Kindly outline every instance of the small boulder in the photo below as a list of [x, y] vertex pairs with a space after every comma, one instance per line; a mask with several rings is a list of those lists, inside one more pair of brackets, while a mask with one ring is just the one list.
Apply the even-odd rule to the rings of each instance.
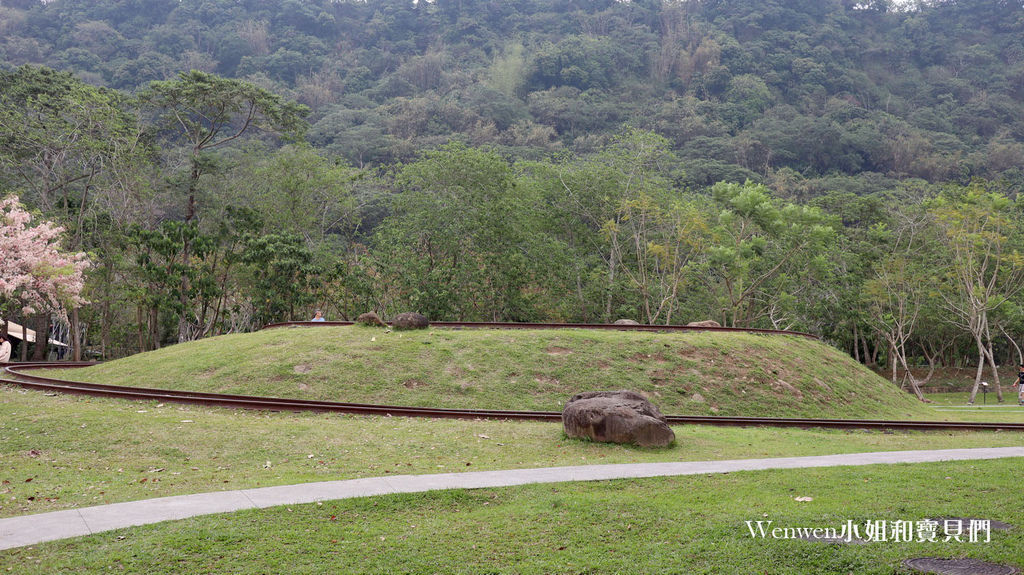
[[426, 329], [429, 325], [429, 321], [427, 317], [421, 314], [414, 312], [405, 312], [397, 315], [392, 318], [392, 327], [397, 330]]
[[356, 319], [356, 323], [366, 326], [386, 327], [387, 324], [379, 317], [377, 313], [372, 311], [359, 315]]
[[624, 390], [620, 391], [586, 392], [575, 395], [566, 404], [562, 414], [563, 427], [568, 436], [576, 438], [588, 438], [594, 441], [638, 445], [644, 447], [662, 447], [670, 445], [675, 439], [674, 433], [659, 410], [639, 393]]
[[723, 327], [717, 321], [711, 320], [705, 320], [701, 321], [697, 321], [688, 323], [687, 326], [692, 327]]
[[613, 325], [641, 325], [637, 321], [630, 319], [618, 319], [614, 321]]

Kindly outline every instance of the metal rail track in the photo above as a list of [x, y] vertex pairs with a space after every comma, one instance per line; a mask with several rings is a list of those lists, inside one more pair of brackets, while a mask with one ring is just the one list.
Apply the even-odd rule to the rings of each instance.
[[[557, 412], [478, 409], [462, 409], [380, 405], [281, 398], [276, 398], [141, 388], [77, 382], [44, 377], [25, 373], [32, 370], [90, 366], [91, 362], [76, 363], [48, 363], [7, 364], [5, 372], [14, 378], [2, 381], [24, 387], [55, 392], [150, 401], [171, 402], [218, 407], [281, 411], [331, 412], [352, 414], [438, 418], [561, 421], [561, 414]], [[991, 430], [1024, 431], [1024, 423], [986, 423], [964, 422], [871, 420], [713, 416], [693, 416], [675, 415], [666, 417], [670, 424], [680, 424], [753, 427], [762, 426], [779, 427], [908, 430]]]
[[[577, 329], [656, 332], [685, 332], [702, 331], [761, 334], [768, 335], [788, 335], [820, 340], [816, 335], [794, 331], [752, 328], [712, 327], [676, 325], [654, 325], [648, 324], [628, 325], [606, 324], [550, 323], [488, 322], [432, 322], [431, 327], [456, 329], [467, 328], [511, 329]], [[268, 324], [263, 329], [290, 327], [350, 326], [356, 323], [351, 321], [328, 321], [322, 322], [293, 321]]]

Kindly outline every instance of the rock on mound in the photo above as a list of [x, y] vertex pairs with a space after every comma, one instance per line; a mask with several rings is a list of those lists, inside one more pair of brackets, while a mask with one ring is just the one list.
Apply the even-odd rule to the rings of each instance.
[[415, 312], [406, 312], [396, 315], [392, 320], [392, 328], [399, 330], [426, 329], [429, 325], [429, 321], [427, 317]]
[[671, 444], [675, 439], [674, 433], [659, 410], [638, 392], [622, 391], [587, 392], [576, 395], [567, 402], [562, 414], [563, 426], [567, 435], [577, 438], [589, 438], [595, 441], [634, 444], [644, 447], [662, 447]]
[[723, 327], [717, 321], [711, 320], [705, 320], [701, 321], [697, 321], [688, 323], [687, 326], [692, 327]]
[[375, 312], [371, 311], [360, 315], [356, 318], [356, 322], [365, 326], [371, 326], [386, 327], [386, 325], [379, 316]]

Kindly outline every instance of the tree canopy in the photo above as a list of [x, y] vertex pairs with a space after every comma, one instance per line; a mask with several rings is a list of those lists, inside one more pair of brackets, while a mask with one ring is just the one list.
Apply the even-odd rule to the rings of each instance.
[[920, 0], [911, 6], [887, 2], [708, 0], [541, 2], [286, 1], [182, 2], [31, 0], [0, 5], [0, 195], [17, 194], [34, 217], [65, 227], [68, 249], [90, 253], [79, 297], [61, 296], [78, 341], [107, 358], [198, 337], [257, 328], [267, 322], [308, 318], [315, 307], [334, 319], [417, 310], [435, 319], [610, 322], [623, 317], [661, 325], [708, 319], [732, 326], [798, 329], [818, 334], [863, 361], [905, 370], [926, 363], [994, 368], [1024, 331], [1019, 193], [1024, 182], [1024, 7], [1020, 2]]
[[624, 121], [667, 137], [676, 154], [697, 164], [686, 173], [690, 184], [709, 185], [724, 179], [770, 181], [789, 168], [810, 179], [836, 174], [967, 182], [973, 177], [1004, 179], [1017, 190], [1024, 181], [1024, 59], [1018, 39], [1024, 34], [1024, 7], [1020, 2], [920, 0], [914, 3], [826, 1], [721, 1], [693, 0], [550, 2], [414, 2], [407, 0], [276, 2], [249, 0], [238, 2], [148, 2], [55, 0], [3, 4], [0, 54], [6, 65], [39, 64], [73, 72], [90, 83], [133, 92], [153, 81], [180, 82], [184, 73], [198, 90], [216, 74], [223, 85], [240, 79], [311, 107], [312, 144], [329, 148], [357, 166], [411, 160], [418, 150], [455, 138], [533, 157], [553, 149], [594, 150], [595, 137], [610, 137]]

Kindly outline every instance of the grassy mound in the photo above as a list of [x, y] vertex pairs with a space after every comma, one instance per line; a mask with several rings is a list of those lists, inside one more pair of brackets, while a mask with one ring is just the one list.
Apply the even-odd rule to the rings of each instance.
[[545, 410], [559, 410], [566, 399], [583, 390], [633, 389], [644, 393], [667, 414], [706, 414], [763, 416], [854, 417], [920, 417], [927, 412], [918, 402], [833, 347], [801, 337], [702, 332], [684, 333], [605, 332], [578, 330], [434, 330], [388, 333], [371, 327], [332, 327], [271, 329], [257, 333], [230, 335], [178, 345], [89, 368], [62, 372], [63, 376], [81, 381], [238, 394], [423, 406]]

